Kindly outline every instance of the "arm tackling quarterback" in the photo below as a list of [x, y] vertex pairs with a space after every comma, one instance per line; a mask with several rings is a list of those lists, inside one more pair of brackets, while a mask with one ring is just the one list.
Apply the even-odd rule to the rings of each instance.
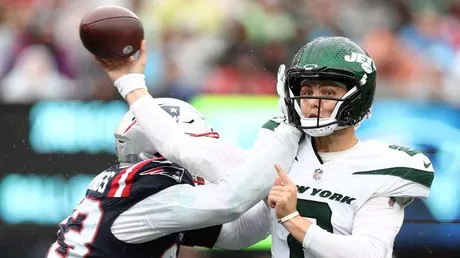
[[271, 216], [269, 208], [264, 201], [261, 201], [245, 213], [237, 220], [224, 224], [216, 242], [214, 246], [222, 249], [231, 250], [239, 250], [256, 243], [264, 239], [270, 234]]
[[242, 164], [231, 167], [232, 173], [213, 183], [194, 187], [190, 185], [182, 184], [167, 188], [156, 194], [147, 198], [139, 203], [140, 208], [147, 218], [155, 236], [160, 236], [171, 233], [223, 224], [237, 219], [262, 199], [266, 197], [277, 175], [272, 163], [283, 164], [288, 167], [293, 161], [298, 149], [298, 144], [301, 134], [297, 129], [287, 126], [279, 126], [277, 130], [261, 144], [246, 152], [248, 156]]
[[[198, 246], [210, 248], [216, 247], [226, 250], [239, 250], [256, 243], [266, 238], [270, 233], [270, 227], [271, 217], [269, 208], [264, 201], [261, 201], [245, 213], [238, 219], [228, 223], [218, 226], [195, 230], [186, 232], [184, 238], [182, 245], [193, 246]], [[196, 234], [194, 238], [192, 234]]]
[[130, 107], [138, 122], [148, 138], [154, 145], [157, 150], [167, 159], [179, 164], [191, 172], [193, 175], [202, 177], [211, 182], [213, 182], [222, 177], [223, 169], [215, 164], [222, 164], [221, 160], [223, 155], [229, 162], [236, 163], [241, 163], [241, 149], [234, 145], [228, 143], [228, 142], [207, 137], [194, 137], [186, 134], [182, 131], [173, 118], [169, 115], [159, 106], [154, 98], [149, 95], [145, 95], [134, 102]]

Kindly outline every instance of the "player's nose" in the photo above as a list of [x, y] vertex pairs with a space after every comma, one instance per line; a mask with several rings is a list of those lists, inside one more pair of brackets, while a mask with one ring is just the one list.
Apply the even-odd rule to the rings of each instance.
[[[320, 103], [321, 100], [318, 98], [311, 98], [313, 99], [308, 99], [308, 102], [310, 106], [311, 111], [312, 110], [318, 110]], [[313, 97], [315, 97], [314, 95]]]

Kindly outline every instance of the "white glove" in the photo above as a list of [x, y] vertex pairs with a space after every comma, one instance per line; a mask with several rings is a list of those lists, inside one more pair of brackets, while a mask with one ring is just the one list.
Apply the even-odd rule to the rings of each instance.
[[278, 102], [279, 108], [283, 118], [286, 120], [288, 119], [288, 111], [285, 100], [285, 66], [286, 65], [282, 64], [279, 67], [277, 77], [277, 92], [279, 96], [279, 100]]

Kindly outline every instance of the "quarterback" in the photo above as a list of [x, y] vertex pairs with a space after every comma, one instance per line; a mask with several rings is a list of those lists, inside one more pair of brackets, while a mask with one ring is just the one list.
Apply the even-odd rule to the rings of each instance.
[[277, 88], [285, 95], [288, 119], [309, 136], [301, 141], [296, 159], [289, 171], [288, 176], [281, 172], [269, 195], [269, 205], [274, 208], [272, 226], [272, 257], [286, 257], [286, 252], [292, 257], [381, 258], [392, 257], [394, 239], [402, 226], [404, 215], [404, 208], [415, 198], [424, 198], [428, 197], [434, 176], [434, 170], [430, 160], [423, 154], [417, 150], [375, 141], [362, 141], [357, 138], [355, 130], [365, 118], [369, 118], [373, 103], [376, 84], [376, 67], [370, 56], [358, 45], [346, 38], [340, 37], [326, 37], [317, 39], [303, 46], [295, 56], [290, 68], [285, 71], [282, 65]]
[[[393, 242], [402, 225], [405, 207], [415, 198], [428, 197], [434, 170], [428, 158], [416, 150], [374, 141], [360, 141], [354, 131], [364, 120], [370, 117], [376, 86], [376, 67], [370, 56], [360, 47], [348, 39], [341, 37], [317, 38], [305, 45], [296, 55], [290, 68], [285, 71], [284, 66], [280, 67], [277, 86], [280, 97], [280, 106], [288, 121], [304, 131], [308, 135], [301, 140], [296, 159], [291, 166], [286, 167], [289, 177], [280, 172], [281, 178], [277, 180], [269, 196], [269, 203], [273, 210], [267, 213], [267, 208], [262, 201], [254, 207], [260, 214], [248, 217], [245, 224], [254, 224], [255, 232], [272, 231], [272, 257], [363, 257], [384, 258], [392, 256]], [[139, 60], [132, 60], [121, 68], [102, 63], [120, 93], [128, 102], [140, 125], [160, 152], [169, 159], [182, 165], [196, 174], [222, 170], [243, 161], [242, 152], [229, 148], [228, 152], [217, 146], [219, 141], [209, 141], [201, 143], [210, 154], [204, 157], [190, 137], [169, 141], [175, 129], [162, 121], [171, 124], [164, 112], [159, 109], [156, 102], [145, 89], [143, 70], [144, 61], [141, 54]], [[264, 127], [276, 131], [281, 124], [270, 120]], [[242, 235], [251, 233], [238, 228], [233, 231]], [[155, 121], [161, 121], [164, 126], [155, 128]], [[245, 246], [241, 243], [235, 247]]]

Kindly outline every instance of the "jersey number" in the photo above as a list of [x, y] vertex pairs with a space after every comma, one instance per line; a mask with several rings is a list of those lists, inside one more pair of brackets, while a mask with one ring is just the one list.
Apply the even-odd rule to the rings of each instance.
[[86, 246], [93, 242], [99, 229], [100, 224], [103, 216], [103, 209], [102, 211], [100, 200], [84, 198], [75, 209], [70, 217], [66, 218], [61, 224], [67, 225], [65, 226], [64, 240], [68, 247], [63, 246], [56, 242], [53, 246], [53, 250], [49, 250], [58, 254], [62, 257], [84, 257], [89, 254], [90, 249]]
[[[313, 223], [315, 223], [323, 229], [333, 234], [333, 228], [331, 222], [332, 212], [328, 204], [326, 203], [307, 200], [298, 199], [297, 208], [300, 216], [308, 218]], [[287, 242], [289, 247], [290, 253], [290, 258], [304, 258], [304, 251], [301, 243], [296, 240], [290, 233], [287, 238]]]

